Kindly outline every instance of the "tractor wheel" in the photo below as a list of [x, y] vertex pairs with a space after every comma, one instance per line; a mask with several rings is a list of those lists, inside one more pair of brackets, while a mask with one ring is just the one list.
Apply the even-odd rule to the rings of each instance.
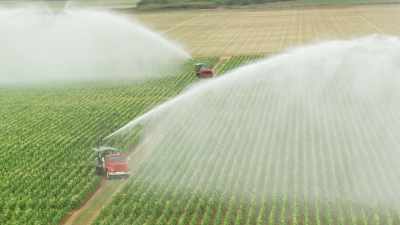
[[107, 170], [106, 172], [106, 179], [109, 180], [111, 179], [111, 176]]
[[96, 174], [98, 175], [102, 175], [103, 173], [103, 169], [99, 167], [96, 167]]

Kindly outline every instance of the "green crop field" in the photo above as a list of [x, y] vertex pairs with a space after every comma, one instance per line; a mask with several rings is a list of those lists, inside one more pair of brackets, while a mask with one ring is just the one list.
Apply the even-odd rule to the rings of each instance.
[[[67, 85], [60, 87], [0, 87], [0, 225], [50, 225], [63, 224], [101, 185], [102, 178], [95, 175], [93, 149], [109, 134], [158, 105], [176, 96], [191, 85], [199, 81], [193, 71], [193, 61], [189, 61], [181, 71], [175, 75], [141, 82], [116, 83], [84, 83], [77, 86]], [[348, 202], [330, 202], [318, 198], [308, 201], [298, 192], [302, 187], [288, 185], [294, 196], [276, 195], [278, 186], [260, 179], [253, 185], [259, 188], [257, 194], [252, 190], [238, 190], [242, 186], [234, 179], [239, 176], [242, 181], [252, 176], [275, 178], [279, 171], [259, 160], [260, 152], [248, 156], [242, 161], [224, 161], [205, 169], [209, 174], [201, 177], [191, 176], [198, 157], [207, 162], [208, 155], [179, 155], [181, 168], [178, 173], [172, 174], [173, 169], [158, 173], [150, 169], [165, 161], [170, 165], [177, 160], [174, 154], [155, 155], [149, 160], [144, 159], [120, 191], [114, 184], [109, 192], [117, 193], [109, 205], [94, 206], [91, 210], [100, 212], [99, 217], [87, 219], [97, 225], [268, 225], [400, 225], [400, 212], [389, 208], [356, 206]], [[400, 5], [370, 5], [338, 7], [312, 7], [305, 9], [293, 7], [318, 4], [369, 3], [396, 2], [396, 0], [299, 0], [277, 3], [278, 9], [254, 10], [245, 7], [239, 9], [190, 10], [138, 12], [134, 16], [141, 22], [184, 46], [193, 57], [203, 57], [198, 61], [206, 61], [215, 66], [215, 70], [219, 75], [264, 56], [279, 53], [288, 48], [329, 39], [345, 39], [377, 33], [381, 34], [400, 35], [400, 30], [397, 22], [400, 18]], [[130, 8], [136, 4], [136, 0], [78, 0], [70, 2], [72, 6], [102, 8]], [[260, 3], [264, 0], [210, 0], [205, 2], [237, 4]], [[211, 192], [199, 189], [206, 184], [212, 190], [216, 183], [228, 184], [220, 191]], [[242, 168], [259, 168], [256, 174], [232, 174]], [[371, 195], [393, 192], [393, 188], [381, 188], [377, 186]], [[174, 3], [180, 0], [142, 0], [152, 3]], [[14, 5], [16, 1], [0, 0], [0, 7]], [[234, 159], [233, 152], [221, 151], [228, 158]], [[173, 152], [178, 146], [166, 146], [165, 150]], [[329, 185], [328, 177], [320, 182], [325, 186]], [[93, 216], [87, 212], [81, 218]], [[246, 192], [245, 196], [237, 195], [238, 192]], [[169, 182], [159, 182], [160, 178]], [[127, 17], [132, 15], [127, 10]], [[202, 184], [197, 186], [195, 180]]]
[[113, 85], [95, 84], [90, 86], [55, 88], [0, 88], [0, 127], [2, 131], [0, 137], [0, 198], [2, 202], [0, 206], [0, 224], [4, 225], [13, 224], [29, 225], [58, 224], [65, 215], [75, 208], [79, 207], [89, 194], [97, 188], [100, 178], [94, 175], [94, 157], [92, 149], [102, 138], [132, 119], [158, 103], [178, 94], [185, 87], [196, 79], [190, 65], [181, 74], [167, 78], [134, 84], [117, 84]]
[[[81, 85], [77, 87], [13, 88], [0, 88], [0, 115], [1, 119], [0, 128], [3, 132], [0, 138], [0, 194], [3, 204], [0, 205], [0, 225], [22, 224], [27, 225], [58, 224], [72, 210], [80, 206], [90, 193], [94, 192], [99, 184], [101, 177], [95, 176], [93, 148], [99, 143], [101, 139], [137, 116], [150, 109], [159, 103], [176, 95], [184, 88], [197, 80], [190, 61], [185, 67], [182, 72], [177, 75], [166, 78], [148, 81], [143, 83], [105, 85], [99, 84]], [[216, 69], [220, 73], [234, 68], [245, 61], [239, 60], [222, 60]], [[203, 59], [212, 65], [218, 62], [217, 58], [210, 58], [209, 60]], [[249, 61], [251, 57], [234, 57]]]
[[[178, 94], [187, 86], [198, 80], [195, 76], [190, 61], [181, 73], [171, 77], [139, 83], [106, 85], [102, 84], [81, 85], [78, 87], [48, 88], [0, 88], [0, 108], [1, 121], [0, 128], [5, 132], [0, 137], [1, 159], [0, 194], [3, 203], [0, 207], [0, 224], [8, 225], [15, 224], [59, 224], [68, 213], [80, 206], [90, 193], [94, 192], [101, 180], [94, 173], [92, 148], [104, 137], [134, 118], [162, 102]], [[262, 177], [277, 173], [274, 169], [262, 167], [257, 160], [257, 154], [249, 155], [247, 159], [231, 163], [227, 160], [217, 164], [225, 176], [213, 172], [213, 168], [207, 168], [210, 176], [198, 178], [198, 182], [206, 183], [210, 188], [216, 183], [223, 181], [229, 184], [220, 191], [209, 192], [197, 188], [190, 171], [196, 163], [191, 164], [189, 160], [184, 160], [182, 164], [186, 173], [178, 173], [171, 176], [171, 172], [151, 174], [149, 169], [164, 161], [172, 162], [176, 160], [161, 154], [143, 163], [131, 177], [128, 183], [109, 205], [105, 206], [93, 224], [98, 225], [138, 225], [147, 224], [170, 225], [257, 225], [265, 224], [296, 225], [393, 225], [400, 224], [399, 212], [388, 209], [361, 207], [355, 208], [349, 207], [347, 202], [326, 202], [322, 199], [316, 199], [312, 202], [302, 199], [303, 195], [293, 198], [286, 196], [263, 194], [259, 195], [248, 191], [246, 196], [237, 195], [237, 190], [241, 185], [234, 180], [247, 174], [231, 174], [232, 168], [249, 167], [243, 163], [253, 161], [255, 167], [260, 168], [254, 176]], [[220, 74], [259, 58], [261, 56], [234, 56], [236, 57], [213, 58], [207, 61], [216, 65], [215, 70]], [[271, 193], [279, 192], [273, 184], [265, 184], [261, 178], [255, 185]], [[152, 182], [167, 175], [169, 182], [164, 183]], [[198, 156], [181, 156], [189, 159]], [[293, 186], [294, 194], [297, 186]]]

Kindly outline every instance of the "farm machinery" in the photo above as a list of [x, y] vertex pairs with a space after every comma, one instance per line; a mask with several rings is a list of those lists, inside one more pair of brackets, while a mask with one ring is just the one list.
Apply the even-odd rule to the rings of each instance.
[[195, 70], [197, 77], [202, 78], [212, 78], [214, 76], [214, 72], [207, 64], [203, 63], [199, 63], [195, 64]]
[[119, 151], [118, 149], [109, 147], [94, 148], [96, 155], [96, 173], [99, 175], [105, 175], [108, 180], [115, 177], [121, 177], [125, 178], [129, 177], [128, 159], [127, 155]]

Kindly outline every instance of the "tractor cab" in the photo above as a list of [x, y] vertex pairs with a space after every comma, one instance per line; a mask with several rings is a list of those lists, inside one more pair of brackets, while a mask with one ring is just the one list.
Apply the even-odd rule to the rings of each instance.
[[210, 78], [214, 76], [214, 72], [207, 64], [203, 63], [199, 63], [195, 64], [195, 70], [197, 77], [202, 78]]
[[128, 159], [127, 155], [119, 151], [118, 149], [109, 147], [101, 147], [95, 149], [96, 157], [96, 173], [100, 175], [106, 175], [107, 179], [110, 179], [114, 177], [129, 177]]

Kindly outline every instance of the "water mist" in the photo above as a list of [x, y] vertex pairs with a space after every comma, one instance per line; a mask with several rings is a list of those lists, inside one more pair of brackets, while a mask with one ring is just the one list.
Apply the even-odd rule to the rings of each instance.
[[30, 84], [51, 82], [107, 80], [140, 80], [165, 76], [177, 69], [190, 57], [180, 46], [149, 30], [138, 22], [110, 12], [93, 10], [70, 9], [55, 11], [47, 7], [33, 7], [0, 8], [0, 85], [19, 84]]
[[141, 142], [133, 150], [139, 149], [148, 153], [146, 161], [138, 174], [145, 177], [155, 184], [164, 184], [172, 182], [179, 188], [198, 190], [204, 193], [227, 192], [258, 199], [285, 199], [289, 201], [322, 202], [321, 204], [342, 204], [354, 211], [359, 206], [366, 208], [389, 208], [397, 211], [400, 207], [400, 168], [398, 164], [400, 157], [400, 41], [397, 37], [371, 36], [364, 38], [346, 41], [331, 41], [289, 50], [279, 55], [242, 67], [215, 79], [198, 84], [174, 99], [159, 106], [135, 120], [108, 137], [105, 141], [121, 148], [129, 148], [129, 137], [140, 128], [142, 132]]

